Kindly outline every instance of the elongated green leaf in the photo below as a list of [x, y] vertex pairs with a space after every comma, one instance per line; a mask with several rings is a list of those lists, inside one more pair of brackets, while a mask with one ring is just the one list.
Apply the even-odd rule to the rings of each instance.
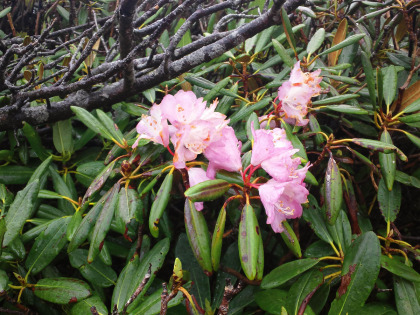
[[332, 303], [329, 313], [331, 315], [351, 314], [361, 307], [369, 296], [375, 284], [380, 268], [380, 259], [381, 251], [379, 241], [375, 233], [369, 231], [356, 238], [349, 248], [344, 258], [342, 270], [341, 285], [337, 292], [336, 297]]
[[312, 54], [321, 46], [324, 41], [325, 37], [325, 29], [323, 28], [319, 28], [312, 37], [307, 46], [306, 50], [308, 54]]
[[350, 223], [345, 212], [342, 210], [340, 210], [336, 221], [334, 225], [327, 224], [326, 226], [328, 230], [334, 241], [340, 249], [342, 249], [345, 254], [347, 248], [350, 244], [352, 235]]
[[223, 236], [225, 227], [226, 219], [226, 209], [227, 208], [223, 207], [222, 208], [219, 213], [219, 214], [214, 230], [212, 238], [211, 249], [211, 258], [213, 270], [216, 271], [218, 270], [222, 248]]
[[[51, 177], [53, 182], [53, 185], [55, 192], [70, 199], [73, 199], [73, 195], [72, 192], [66, 183], [63, 179], [59, 174], [55, 166], [55, 164], [54, 164], [49, 167]], [[72, 203], [68, 200], [61, 198], [58, 202], [58, 207], [63, 210], [68, 214], [73, 214], [75, 209], [75, 208]]]
[[26, 268], [34, 275], [38, 273], [51, 263], [54, 258], [58, 255], [67, 242], [66, 235], [67, 226], [71, 218], [68, 217], [55, 220], [46, 228], [36, 240], [31, 248], [25, 263]]
[[349, 46], [357, 42], [364, 37], [365, 37], [365, 34], [355, 34], [357, 35], [353, 35], [342, 41], [336, 45], [331, 47], [331, 48], [325, 50], [320, 53], [319, 56], [326, 55], [324, 54], [328, 54], [331, 52], [336, 51], [343, 48], [347, 46]]
[[[137, 308], [132, 311], [132, 315], [133, 314], [152, 315], [159, 314], [161, 310], [161, 296], [163, 289], [156, 290], [143, 301]], [[168, 309], [175, 306], [180, 304], [184, 299], [184, 297], [181, 291], [179, 291], [174, 298], [169, 301], [168, 305]]]
[[315, 101], [311, 104], [315, 105], [313, 106], [330, 104], [335, 104], [347, 101], [353, 99], [357, 98], [360, 96], [357, 94], [342, 94], [344, 95], [335, 96], [320, 100], [316, 101]]
[[88, 250], [81, 249], [77, 249], [69, 254], [70, 263], [74, 268], [78, 268], [83, 277], [92, 283], [100, 287], [108, 287], [114, 285], [117, 279], [117, 275], [115, 271], [109, 266], [105, 264], [99, 259], [97, 259], [91, 263], [88, 263], [87, 259], [88, 257]]
[[198, 262], [203, 269], [206, 275], [210, 276], [213, 272], [212, 263], [211, 253], [210, 240], [208, 229], [206, 221], [202, 213], [196, 210], [193, 202], [187, 198], [185, 202], [184, 211], [184, 216], [185, 226], [187, 233], [188, 239], [192, 250]]
[[256, 273], [259, 245], [260, 231], [257, 219], [254, 210], [252, 206], [246, 203], [242, 211], [239, 228], [239, 239], [238, 243], [239, 247], [239, 254], [241, 262], [242, 268], [247, 278], [251, 280], [255, 279]]
[[291, 48], [296, 52], [296, 44], [290, 20], [289, 19], [288, 15], [285, 9], [282, 7], [281, 11], [281, 15], [282, 23], [288, 42]]
[[209, 201], [214, 200], [224, 195], [229, 189], [231, 185], [226, 181], [219, 179], [209, 180], [197, 184], [185, 191], [185, 196], [194, 202]]
[[416, 178], [418, 177], [411, 176], [407, 174], [397, 170], [396, 173], [395, 180], [405, 185], [412, 186], [418, 188], [420, 188], [420, 179]]
[[383, 179], [381, 179], [378, 186], [378, 203], [382, 214], [387, 222], [394, 222], [397, 217], [401, 204], [401, 188], [399, 183], [395, 183], [391, 192], [388, 190]]
[[24, 185], [24, 184], [28, 183], [28, 181], [32, 176], [34, 171], [32, 168], [24, 166], [16, 165], [8, 165], [0, 168], [0, 183], [3, 184], [7, 185], [14, 184]]
[[420, 313], [420, 304], [418, 300], [418, 294], [413, 283], [397, 276], [394, 276], [394, 282], [395, 300], [398, 310], [398, 314], [411, 315], [415, 315]]
[[102, 123], [103, 125], [115, 140], [122, 145], [124, 144], [124, 137], [122, 133], [117, 126], [110, 117], [101, 110], [97, 109], [96, 111], [99, 119]]
[[304, 220], [309, 221], [310, 226], [314, 231], [317, 236], [324, 241], [328, 243], [332, 243], [333, 239], [329, 233], [323, 216], [322, 211], [319, 207], [318, 203], [314, 196], [310, 194], [308, 197], [309, 204], [309, 208], [304, 208], [303, 215]]
[[300, 306], [305, 298], [313, 291], [323, 283], [323, 274], [319, 270], [314, 269], [307, 271], [302, 275], [299, 278], [291, 287], [287, 296], [286, 307], [290, 315], [297, 315], [299, 311]]
[[374, 150], [385, 153], [391, 153], [394, 151], [398, 154], [399, 158], [403, 161], [407, 161], [407, 157], [405, 156], [403, 152], [394, 145], [388, 144], [380, 141], [368, 139], [358, 138], [354, 138], [353, 137], [352, 142], [358, 145], [371, 150]]
[[82, 203], [83, 205], [89, 197], [94, 196], [94, 194], [98, 192], [103, 186], [110, 175], [115, 165], [115, 161], [113, 161], [104, 168], [95, 178], [89, 186], [83, 198]]
[[110, 227], [111, 223], [118, 200], [118, 194], [120, 187], [120, 183], [115, 183], [107, 199], [104, 204], [101, 212], [99, 215], [92, 233], [92, 237], [89, 249], [88, 262], [91, 263], [100, 251], [102, 247], [101, 243], [102, 244]]
[[108, 191], [92, 208], [88, 213], [83, 219], [73, 236], [69, 244], [68, 248], [68, 252], [75, 250], [79, 246], [86, 240], [91, 229], [95, 223], [100, 213], [105, 202], [109, 196], [111, 191]]
[[230, 81], [230, 77], [226, 77], [220, 81], [207, 93], [203, 99], [203, 101], [205, 101], [209, 102], [215, 99], [216, 97], [220, 92], [220, 90], [225, 88]]
[[41, 139], [39, 135], [33, 127], [27, 123], [24, 123], [22, 129], [22, 130], [24, 134], [31, 146], [31, 147], [35, 152], [40, 159], [43, 160], [47, 159], [50, 155], [42, 144]]
[[68, 120], [59, 121], [53, 124], [53, 142], [56, 149], [59, 153], [63, 154], [70, 154], [73, 152], [74, 144], [73, 145], [72, 130], [71, 119], [66, 119]]
[[265, 107], [270, 103], [272, 99], [269, 97], [265, 97], [260, 101], [256, 103], [251, 105], [247, 105], [243, 107], [238, 111], [231, 116], [230, 117], [230, 121], [229, 125], [231, 125], [237, 122], [247, 118], [253, 112], [257, 110], [259, 110]]
[[396, 69], [394, 65], [392, 65], [382, 70], [386, 70], [384, 77], [383, 84], [384, 84], [383, 89], [383, 95], [385, 102], [386, 106], [389, 107], [393, 101], [395, 97], [397, 89], [397, 73]]
[[70, 241], [71, 241], [74, 235], [81, 223], [83, 218], [82, 217], [84, 211], [79, 210], [74, 213], [67, 227], [66, 234], [67, 240]]
[[361, 53], [361, 59], [364, 71], [366, 77], [366, 81], [369, 93], [370, 100], [374, 110], [376, 110], [376, 106], [377, 98], [376, 93], [375, 82], [372, 65], [370, 61], [369, 57], [363, 50]]
[[3, 18], [5, 16], [11, 11], [12, 7], [11, 6], [4, 9], [1, 11], [0, 12], [0, 18]]
[[37, 196], [38, 196], [39, 186], [40, 185], [39, 180], [36, 180], [26, 186], [23, 190], [18, 192], [16, 197], [9, 209], [5, 218], [6, 226], [6, 231], [4, 235], [2, 247], [8, 246], [20, 232], [26, 220], [32, 216], [34, 210], [34, 206]]
[[83, 281], [78, 279], [59, 277], [61, 278], [45, 278], [38, 281], [33, 290], [35, 295], [40, 298], [47, 301], [58, 304], [65, 304], [74, 303], [84, 299], [91, 295], [91, 288]]
[[334, 224], [338, 216], [339, 212], [341, 208], [342, 200], [342, 182], [340, 172], [336, 163], [332, 155], [328, 163], [327, 169], [325, 174], [324, 191], [325, 205], [324, 203], [326, 214], [327, 222], [332, 225]]
[[91, 308], [94, 306], [99, 314], [104, 314], [102, 315], [108, 314], [108, 311], [105, 305], [102, 301], [100, 297], [96, 295], [93, 296], [76, 303], [71, 309], [70, 311], [70, 315], [73, 315], [88, 314], [91, 312]]
[[280, 42], [275, 39], [272, 39], [273, 46], [284, 63], [286, 65], [289, 67], [293, 67], [295, 62], [293, 60], [289, 55], [285, 48], [284, 47]]
[[305, 148], [297, 136], [293, 133], [292, 129], [288, 123], [282, 122], [281, 126], [285, 129], [288, 140], [290, 140], [291, 141], [294, 148], [300, 150], [295, 154], [300, 157], [303, 163], [307, 163], [308, 159]]
[[305, 259], [295, 260], [284, 264], [274, 269], [268, 274], [264, 277], [261, 283], [261, 288], [265, 289], [269, 289], [277, 287], [285, 283], [296, 276], [308, 270], [320, 262], [318, 259], [307, 258]]
[[[190, 76], [185, 77], [185, 80], [194, 85], [196, 85], [202, 88], [209, 89], [209, 90], [213, 89], [216, 85], [216, 84], [203, 78], [195, 76], [190, 75]], [[225, 89], [221, 88], [218, 93], [235, 98], [239, 96], [237, 94]]]
[[41, 163], [33, 173], [28, 182], [27, 183], [29, 184], [33, 182], [38, 179], [40, 179], [46, 175], [49, 169], [52, 159], [52, 157], [50, 156]]
[[329, 105], [324, 108], [337, 112], [339, 112], [349, 114], [363, 115], [367, 115], [369, 112], [366, 110], [362, 108], [354, 106], [348, 105]]
[[163, 265], [166, 256], [169, 250], [170, 242], [168, 238], [165, 238], [157, 243], [141, 260], [139, 266], [136, 271], [131, 280], [133, 284], [130, 288], [129, 295], [125, 298], [127, 298], [122, 305], [124, 305], [128, 299], [134, 292], [140, 284], [146, 274], [148, 270], [151, 264], [151, 278], [145, 286], [141, 293], [135, 301], [129, 306], [128, 311], [129, 313], [133, 311], [141, 302], [141, 297], [145, 294], [152, 283], [157, 273]]
[[270, 314], [274, 314], [281, 315], [281, 311], [282, 307], [285, 307], [287, 299], [288, 292], [284, 290], [274, 289], [269, 290], [261, 290], [255, 294], [255, 300], [259, 307]]
[[419, 149], [420, 147], [420, 138], [408, 132], [405, 132], [405, 135], [409, 138], [411, 142], [417, 146]]
[[301, 250], [300, 246], [299, 241], [292, 228], [288, 223], [289, 222], [285, 221], [281, 224], [283, 224], [284, 230], [281, 234], [281, 236], [286, 245], [293, 253], [296, 257], [301, 258], [302, 256]]
[[173, 176], [172, 172], [166, 175], [166, 176], [160, 187], [155, 199], [152, 205], [149, 217], [149, 229], [152, 235], [157, 238], [159, 234], [158, 224], [163, 213], [169, 201], [170, 197], [170, 191], [172, 187]]
[[102, 123], [100, 123], [98, 119], [86, 110], [83, 108], [75, 106], [71, 106], [71, 110], [76, 114], [77, 118], [83, 122], [86, 126], [103, 137], [107, 139], [112, 140], [112, 136]]
[[411, 267], [410, 267], [396, 259], [389, 258], [388, 256], [382, 254], [381, 259], [381, 267], [398, 276], [409, 281], [418, 282], [420, 282], [420, 274], [417, 272]]
[[[383, 153], [379, 153], [379, 160], [381, 168], [381, 172], [383, 176], [384, 180], [389, 191], [393, 190], [392, 189], [395, 178], [396, 166], [396, 157], [395, 153], [391, 153], [387, 154]], [[391, 144], [392, 146], [392, 140], [388, 131], [386, 129], [382, 132], [380, 140], [385, 143]]]

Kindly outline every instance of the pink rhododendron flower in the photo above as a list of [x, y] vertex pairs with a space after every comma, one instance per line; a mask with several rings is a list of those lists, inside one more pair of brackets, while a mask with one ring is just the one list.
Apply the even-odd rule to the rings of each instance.
[[238, 140], [232, 127], [226, 126], [222, 131], [222, 136], [217, 141], [213, 142], [205, 149], [204, 154], [209, 161], [207, 172], [207, 177], [214, 179], [217, 170], [221, 169], [232, 172], [239, 171], [242, 169], [241, 154], [241, 149], [242, 143]]
[[[190, 187], [192, 187], [200, 183], [211, 179], [206, 176], [206, 172], [201, 168], [190, 168], [189, 170], [188, 168], [189, 183]], [[196, 210], [201, 211], [203, 208], [203, 202], [196, 202], [194, 203]]]
[[291, 219], [299, 217], [302, 215], [302, 205], [300, 204], [307, 202], [307, 197], [309, 193], [304, 184], [298, 180], [294, 180], [286, 182], [280, 182], [272, 179], [259, 187], [259, 194], [267, 215], [267, 219], [266, 223], [271, 225], [274, 231], [278, 233], [283, 232], [284, 228], [282, 222], [287, 219]]
[[142, 119], [140, 121], [137, 125], [136, 130], [140, 135], [132, 147], [134, 148], [138, 146], [139, 139], [148, 139], [156, 143], [162, 144], [163, 146], [167, 147], [169, 143], [169, 132], [167, 120], [162, 114], [161, 107], [155, 103], [150, 109], [150, 116], [142, 115]]
[[299, 126], [303, 126], [308, 123], [308, 119], [304, 119], [308, 111], [307, 106], [312, 97], [319, 95], [321, 88], [319, 84], [323, 79], [319, 75], [321, 71], [320, 69], [312, 73], [303, 73], [300, 67], [300, 62], [297, 62], [292, 70], [289, 81], [285, 82], [278, 90], [278, 97], [281, 102], [281, 111], [279, 112], [285, 114], [286, 121], [290, 122]]

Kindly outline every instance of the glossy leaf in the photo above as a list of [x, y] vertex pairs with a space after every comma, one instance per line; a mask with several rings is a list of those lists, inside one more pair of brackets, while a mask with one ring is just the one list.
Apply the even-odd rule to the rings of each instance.
[[241, 262], [242, 268], [244, 272], [248, 279], [252, 280], [255, 278], [257, 270], [257, 262], [259, 246], [260, 231], [257, 219], [254, 210], [252, 206], [247, 203], [243, 208], [240, 220], [239, 229], [239, 237], [238, 241], [239, 249], [239, 254]]
[[366, 232], [358, 237], [353, 242], [346, 252], [343, 263], [341, 278], [341, 284], [337, 292], [336, 297], [332, 303], [328, 314], [340, 315], [354, 312], [363, 305], [374, 287], [380, 268], [380, 253], [381, 251], [379, 241], [375, 233], [371, 232]]
[[347, 46], [349, 46], [357, 42], [364, 37], [365, 37], [365, 34], [355, 34], [357, 35], [353, 35], [342, 41], [336, 45], [335, 45], [330, 48], [325, 50], [319, 54], [319, 56], [331, 53], [332, 52], [339, 50]]
[[359, 138], [353, 138], [352, 142], [358, 145], [371, 150], [374, 150], [385, 153], [391, 153], [394, 151], [398, 154], [399, 158], [403, 161], [407, 161], [407, 158], [402, 151], [397, 148], [396, 146], [379, 141], [375, 140]]
[[408, 266], [400, 261], [394, 258], [390, 258], [386, 255], [382, 255], [381, 258], [381, 267], [398, 276], [409, 281], [418, 282], [420, 282], [420, 274], [413, 269], [413, 268]]
[[2, 247], [8, 246], [20, 232], [27, 219], [30, 218], [33, 213], [33, 208], [37, 198], [40, 184], [38, 179], [27, 185], [24, 189], [18, 192], [15, 199], [11, 205], [5, 217], [6, 229], [3, 239]]
[[328, 163], [327, 169], [325, 175], [324, 187], [325, 209], [326, 214], [327, 222], [332, 225], [334, 224], [339, 214], [341, 207], [343, 197], [342, 188], [342, 182], [340, 172], [336, 163], [333, 157], [331, 156]]
[[70, 154], [73, 152], [74, 144], [73, 146], [72, 130], [71, 119], [59, 121], [53, 125], [53, 142], [56, 149], [60, 154]]
[[301, 258], [302, 256], [301, 250], [300, 246], [299, 241], [292, 228], [287, 221], [283, 222], [284, 231], [280, 234], [287, 247], [291, 250], [296, 257]]
[[157, 193], [154, 201], [151, 208], [149, 218], [149, 229], [152, 235], [157, 238], [159, 234], [158, 224], [163, 213], [169, 201], [170, 197], [170, 193], [172, 186], [173, 176], [172, 172], [166, 175], [166, 176], [159, 189]]
[[91, 312], [91, 308], [94, 306], [99, 314], [108, 314], [108, 311], [105, 305], [102, 301], [100, 297], [96, 295], [94, 295], [77, 303], [73, 305], [70, 311], [70, 315], [73, 315], [88, 314]]
[[264, 277], [261, 283], [261, 288], [265, 289], [269, 289], [277, 287], [285, 283], [291, 279], [299, 275], [313, 267], [319, 263], [319, 259], [308, 258], [306, 259], [295, 260], [284, 264], [274, 269], [268, 274]]
[[366, 82], [369, 93], [370, 100], [374, 110], [376, 109], [377, 99], [376, 93], [375, 82], [372, 65], [370, 61], [369, 57], [363, 50], [361, 53], [361, 59], [364, 71], [366, 78]]
[[395, 97], [397, 89], [397, 73], [396, 69], [394, 65], [392, 65], [382, 70], [386, 70], [384, 77], [383, 83], [384, 83], [383, 91], [383, 95], [385, 102], [388, 108], [389, 107], [393, 101]]
[[49, 302], [60, 304], [68, 304], [77, 302], [86, 298], [91, 295], [91, 288], [83, 281], [78, 279], [59, 277], [61, 278], [45, 278], [38, 281], [35, 285], [33, 289], [34, 294], [38, 297]]
[[121, 144], [122, 146], [124, 143], [124, 137], [122, 133], [117, 126], [110, 117], [101, 110], [97, 108], [96, 112], [100, 121], [115, 141]]
[[[389, 191], [393, 190], [392, 189], [395, 178], [396, 166], [396, 157], [395, 153], [389, 153], [387, 154], [383, 153], [379, 153], [379, 160], [381, 168], [381, 172], [383, 176], [383, 178]], [[388, 131], [386, 129], [382, 132], [380, 140], [385, 143], [391, 144], [392, 146], [392, 140]]]
[[86, 202], [86, 201], [89, 197], [93, 197], [103, 186], [110, 175], [115, 165], [115, 161], [114, 161], [101, 170], [99, 174], [96, 176], [87, 189], [82, 201], [82, 204]]
[[92, 233], [92, 238], [90, 244], [88, 258], [88, 262], [91, 263], [99, 253], [102, 247], [101, 243], [102, 244], [108, 231], [110, 227], [112, 218], [113, 218], [115, 209], [117, 205], [118, 199], [118, 194], [120, 187], [119, 182], [113, 186], [113, 187], [108, 197], [104, 203], [103, 207], [99, 215]]
[[219, 213], [218, 219], [217, 219], [212, 238], [211, 247], [211, 258], [213, 270], [216, 271], [219, 269], [219, 266], [222, 248], [223, 236], [225, 227], [226, 219], [226, 208], [224, 207], [223, 206]]
[[76, 114], [77, 118], [83, 122], [86, 126], [98, 134], [107, 139], [112, 140], [112, 136], [102, 123], [99, 122], [99, 120], [85, 109], [81, 107], [74, 106], [70, 106], [71, 110]]
[[202, 213], [196, 210], [193, 202], [187, 198], [185, 201], [184, 212], [184, 216], [185, 226], [187, 233], [188, 239], [192, 250], [198, 262], [204, 271], [206, 275], [210, 276], [213, 272], [212, 263], [211, 250], [210, 239], [207, 224], [205, 219]]
[[401, 192], [401, 188], [399, 183], [395, 183], [391, 192], [388, 190], [383, 179], [381, 179], [378, 186], [378, 201], [379, 207], [383, 216], [387, 222], [394, 222], [396, 219], [400, 209], [401, 205], [401, 199], [402, 197]]
[[309, 208], [303, 210], [303, 218], [308, 222], [310, 226], [318, 237], [324, 241], [328, 243], [332, 243], [333, 239], [329, 233], [324, 218], [322, 211], [319, 207], [318, 203], [314, 196], [310, 194], [308, 197], [309, 204]]
[[62, 218], [55, 220], [50, 224], [47, 227], [36, 240], [32, 246], [25, 263], [26, 268], [34, 275], [38, 273], [50, 264], [53, 260], [60, 252], [67, 243], [66, 234], [67, 226], [71, 218], [67, 217], [68, 218]]
[[344, 95], [335, 96], [312, 102], [312, 104], [316, 106], [319, 105], [335, 104], [351, 100], [359, 97], [359, 95], [357, 94], [342, 94]]
[[284, 63], [286, 65], [289, 67], [293, 67], [295, 62], [293, 60], [290, 56], [289, 54], [281, 43], [275, 39], [272, 39], [273, 46]]
[[406, 280], [397, 276], [394, 276], [394, 282], [395, 300], [397, 308], [399, 314], [410, 315], [414, 315], [419, 314], [420, 310], [420, 303], [418, 299], [418, 292], [416, 292], [416, 289], [412, 282]]
[[208, 102], [213, 101], [220, 92], [220, 90], [225, 88], [230, 81], [230, 77], [226, 77], [220, 81], [207, 93], [203, 99], [203, 101], [207, 101]]
[[224, 195], [228, 191], [231, 186], [228, 182], [220, 179], [216, 179], [214, 180], [208, 180], [195, 185], [185, 191], [185, 196], [194, 202], [209, 201], [214, 200]]

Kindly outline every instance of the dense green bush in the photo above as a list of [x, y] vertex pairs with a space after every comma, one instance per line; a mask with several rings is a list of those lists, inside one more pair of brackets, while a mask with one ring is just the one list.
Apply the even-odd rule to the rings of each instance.
[[[12, 22], [21, 8], [12, 2], [0, 12], [2, 35], [0, 110], [0, 161], [0, 241], [0, 288], [1, 312], [53, 314], [215, 314], [420, 314], [420, 285], [418, 240], [420, 172], [418, 161], [420, 156], [419, 6], [418, 1], [318, 1], [297, 7], [291, 15], [284, 9], [277, 11], [280, 24], [270, 26], [224, 53], [179, 75], [168, 70], [169, 79], [139, 92], [129, 86], [131, 69], [140, 77], [145, 69], [122, 68], [104, 81], [77, 90], [42, 92], [64, 79], [76, 60], [69, 60], [76, 55], [83, 59], [68, 79], [70, 84], [87, 81], [111, 63], [127, 57], [131, 52], [118, 51], [118, 35], [112, 27], [94, 40], [95, 47], [84, 57], [82, 44], [76, 42], [60, 55], [7, 54], [8, 44], [24, 49], [40, 38], [24, 25], [12, 34]], [[202, 36], [246, 26], [244, 16], [231, 8], [226, 9], [233, 19], [224, 21], [223, 14], [212, 13], [189, 25], [182, 15], [173, 18], [159, 36], [160, 45], [150, 45], [135, 58], [162, 56], [173, 48], [173, 38], [178, 38], [176, 53]], [[114, 11], [118, 1], [100, 1], [88, 4], [65, 1], [44, 4], [52, 11], [44, 16], [44, 31], [56, 14], [62, 28], [83, 24], [96, 10], [100, 26]], [[144, 17], [139, 31], [176, 11], [177, 5], [164, 1], [161, 9], [143, 3], [133, 19]], [[246, 3], [252, 18], [270, 11], [272, 0]], [[45, 120], [22, 110], [57, 109], [61, 103], [70, 108]], [[104, 103], [77, 103], [77, 95], [106, 93], [108, 84], [111, 97], [102, 99]], [[32, 87], [30, 98], [17, 102], [26, 90], [21, 86]], [[11, 73], [19, 62], [27, 62], [16, 75]], [[111, 87], [125, 86], [113, 99]], [[157, 74], [167, 61], [165, 56], [156, 67]], [[203, 10], [220, 1], [206, 1]], [[109, 59], [111, 47], [120, 53]], [[43, 66], [59, 59], [53, 68]], [[34, 122], [20, 122], [27, 116]], [[122, 9], [131, 2], [121, 1]]]

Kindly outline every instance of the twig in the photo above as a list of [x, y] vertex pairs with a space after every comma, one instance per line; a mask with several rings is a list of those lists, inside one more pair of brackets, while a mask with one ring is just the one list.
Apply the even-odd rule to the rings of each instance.
[[244, 283], [241, 281], [239, 281], [237, 286], [235, 289], [230, 280], [232, 279], [228, 278], [226, 280], [226, 285], [224, 289], [224, 293], [222, 301], [220, 306], [219, 307], [218, 315], [227, 315], [229, 310], [229, 304], [233, 297], [239, 293], [244, 287]]
[[220, 269], [225, 272], [230, 274], [236, 277], [241, 281], [244, 283], [251, 285], [257, 286], [261, 284], [261, 281], [259, 280], [250, 280], [243, 275], [239, 272], [233, 269], [223, 265], [220, 265]]
[[122, 315], [125, 315], [128, 307], [138, 296], [142, 291], [150, 279], [151, 277], [151, 272], [152, 264], [149, 264], [149, 267], [147, 272], [140, 284], [136, 290], [126, 303], [124, 306], [122, 313]]

